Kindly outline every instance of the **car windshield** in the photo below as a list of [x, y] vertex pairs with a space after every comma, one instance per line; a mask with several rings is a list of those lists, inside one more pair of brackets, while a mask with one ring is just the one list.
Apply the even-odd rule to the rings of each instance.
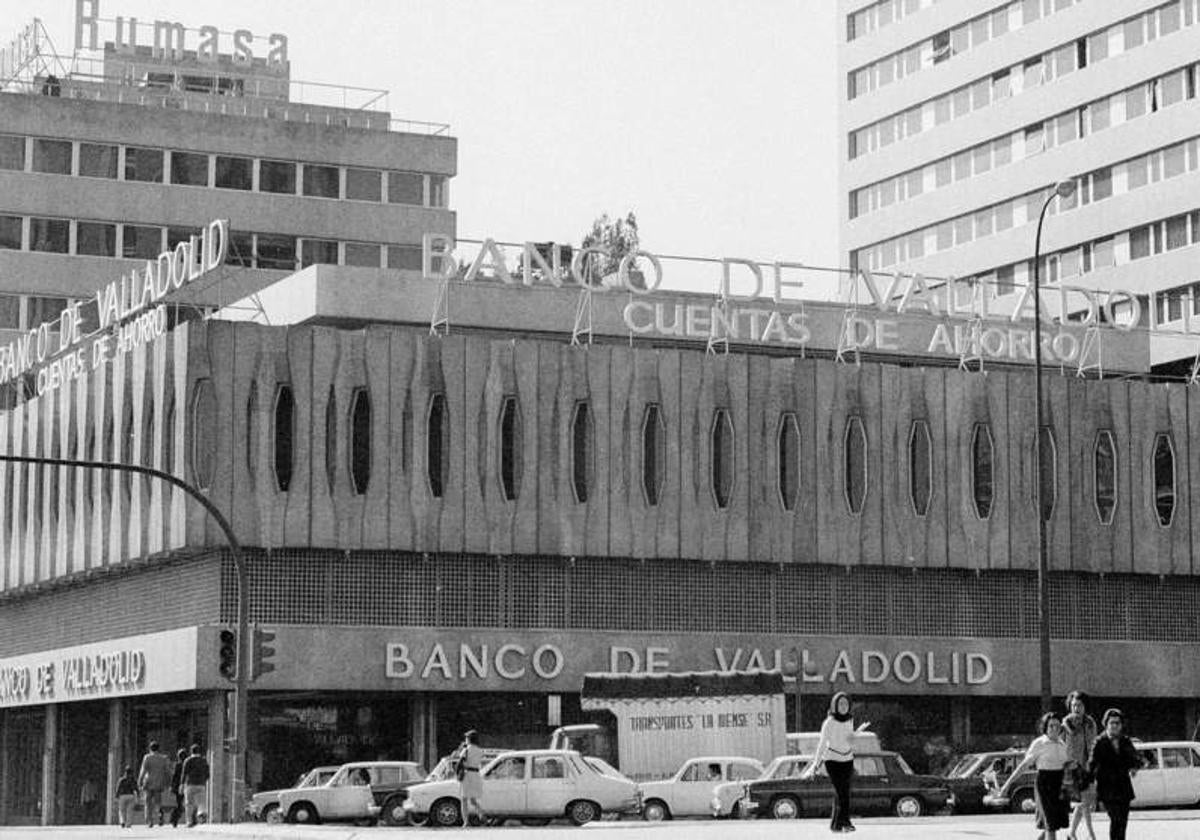
[[967, 776], [973, 767], [979, 762], [979, 755], [966, 755], [959, 759], [946, 774], [949, 778], [961, 778]]
[[897, 763], [905, 774], [910, 775], [914, 775], [913, 771], [902, 756], [897, 753], [894, 757]]

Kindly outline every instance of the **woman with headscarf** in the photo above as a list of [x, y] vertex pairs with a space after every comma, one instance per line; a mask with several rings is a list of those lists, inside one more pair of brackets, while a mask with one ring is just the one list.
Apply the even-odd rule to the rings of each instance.
[[819, 740], [812, 760], [801, 778], [812, 778], [822, 761], [833, 785], [835, 793], [830, 828], [832, 832], [853, 832], [855, 828], [850, 821], [850, 791], [854, 765], [853, 741], [854, 725], [851, 713], [851, 703], [847, 692], [837, 692], [831, 700], [828, 715], [822, 724]]
[[1095, 778], [1097, 797], [1104, 805], [1110, 820], [1110, 840], [1125, 840], [1130, 804], [1135, 797], [1131, 778], [1142, 765], [1136, 749], [1128, 737], [1123, 734], [1123, 714], [1119, 709], [1111, 708], [1103, 715], [1104, 734], [1097, 738], [1093, 747], [1089, 767]]

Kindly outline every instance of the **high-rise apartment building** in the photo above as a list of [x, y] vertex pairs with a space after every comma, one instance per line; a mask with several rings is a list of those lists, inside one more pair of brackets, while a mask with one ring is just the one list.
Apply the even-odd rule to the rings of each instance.
[[[996, 310], [1014, 306], [1016, 290], [1030, 282], [1038, 213], [1056, 182], [1073, 180], [1074, 194], [1051, 202], [1041, 241], [1043, 285], [1132, 292], [1117, 308], [1118, 319], [1137, 317], [1151, 332], [1152, 361], [1158, 365], [1195, 356], [1200, 346], [1200, 275], [1192, 245], [1200, 244], [1200, 126], [1197, 90], [1200, 48], [1200, 5], [1196, 0], [1101, 2], [1094, 0], [841, 0], [840, 99], [841, 247], [850, 266], [875, 272], [909, 272], [982, 281]], [[1067, 295], [1069, 315], [1085, 309], [1083, 295]], [[1059, 294], [1051, 294], [1048, 305], [1059, 306]]]

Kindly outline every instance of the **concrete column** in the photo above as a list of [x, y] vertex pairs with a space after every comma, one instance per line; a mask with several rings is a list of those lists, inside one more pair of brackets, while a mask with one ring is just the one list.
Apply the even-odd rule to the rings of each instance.
[[0, 825], [8, 824], [8, 816], [10, 805], [8, 793], [10, 789], [12, 761], [10, 755], [10, 732], [12, 727], [10, 712], [6, 710], [0, 710]]
[[229, 792], [228, 788], [229, 770], [229, 754], [225, 752], [227, 692], [214, 690], [209, 699], [207, 744], [204, 745], [210, 769], [210, 779], [207, 792], [207, 804], [206, 808], [209, 822], [221, 822], [228, 821]]
[[1185, 700], [1184, 705], [1185, 723], [1184, 736], [1189, 739], [1196, 740], [1199, 734], [1198, 729], [1200, 726], [1200, 700], [1194, 699]]
[[414, 694], [408, 698], [409, 723], [410, 759], [419, 763], [431, 771], [439, 758], [436, 741], [437, 723], [437, 696], [430, 694]]
[[107, 770], [104, 788], [105, 806], [104, 823], [108, 825], [115, 824], [117, 820], [116, 807], [116, 790], [119, 778], [122, 774], [122, 759], [126, 732], [125, 701], [119, 697], [109, 702], [108, 748], [107, 753]]
[[962, 749], [969, 744], [971, 736], [970, 713], [970, 701], [968, 697], [953, 697], [950, 702], [951, 720], [951, 740], [955, 748]]
[[57, 785], [59, 704], [46, 704], [45, 709], [45, 716], [43, 734], [43, 750], [41, 796], [42, 806], [41, 822], [43, 826], [55, 825], [58, 821], [58, 794]]

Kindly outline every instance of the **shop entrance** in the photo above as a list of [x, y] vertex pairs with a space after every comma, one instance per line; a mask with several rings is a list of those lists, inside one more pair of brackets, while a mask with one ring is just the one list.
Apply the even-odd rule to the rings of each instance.
[[40, 709], [11, 709], [6, 714], [4, 730], [5, 754], [3, 758], [5, 765], [0, 776], [4, 781], [1, 799], [8, 806], [3, 822], [12, 825], [40, 825], [42, 812], [43, 749], [45, 736], [45, 712]]
[[58, 793], [57, 824], [103, 824], [107, 771], [109, 703], [101, 701], [64, 704], [59, 709], [60, 756], [56, 786]]

